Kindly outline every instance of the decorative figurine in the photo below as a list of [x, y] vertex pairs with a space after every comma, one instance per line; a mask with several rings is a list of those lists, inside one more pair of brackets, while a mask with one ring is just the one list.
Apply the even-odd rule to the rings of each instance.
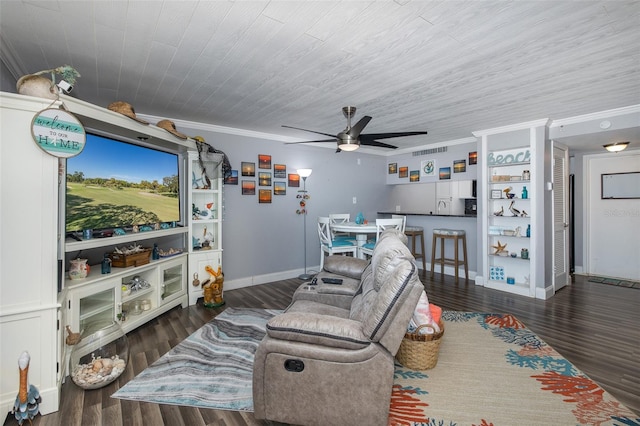
[[509, 206], [509, 209], [513, 216], [520, 216], [521, 213], [520, 210], [516, 209], [514, 206], [514, 201], [512, 200]]
[[210, 274], [211, 278], [203, 283], [204, 303], [204, 307], [218, 307], [224, 305], [225, 303], [223, 299], [223, 291], [224, 275], [220, 265], [216, 272], [209, 264], [204, 269]]
[[198, 278], [198, 273], [194, 273], [193, 276], [194, 280], [193, 278], [192, 284], [195, 288], [196, 287], [200, 286], [200, 280]]
[[500, 210], [494, 212], [493, 215], [496, 216], [503, 216], [504, 212], [504, 208], [505, 207], [501, 206]]
[[505, 242], [505, 244], [501, 244], [499, 240], [497, 241], [497, 245], [492, 245], [491, 247], [495, 249], [494, 255], [499, 255], [502, 253], [506, 253], [505, 249], [507, 245]]
[[81, 334], [79, 333], [72, 332], [72, 331], [69, 325], [66, 325], [66, 330], [68, 334], [65, 341], [67, 345], [74, 345], [78, 343], [81, 339]]
[[19, 357], [18, 362], [20, 373], [19, 388], [19, 392], [14, 404], [13, 413], [19, 425], [23, 424], [24, 420], [28, 420], [30, 424], [32, 419], [39, 413], [39, 404], [41, 401], [41, 397], [37, 388], [33, 385], [28, 385], [28, 374], [30, 359], [28, 352], [24, 351]]

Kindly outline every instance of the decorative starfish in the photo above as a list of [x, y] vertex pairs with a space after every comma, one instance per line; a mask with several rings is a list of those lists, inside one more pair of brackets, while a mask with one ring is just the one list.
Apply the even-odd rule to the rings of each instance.
[[500, 253], [505, 252], [505, 249], [507, 245], [505, 242], [505, 244], [501, 244], [499, 240], [497, 241], [497, 245], [490, 246], [496, 250], [493, 254], [496, 255]]

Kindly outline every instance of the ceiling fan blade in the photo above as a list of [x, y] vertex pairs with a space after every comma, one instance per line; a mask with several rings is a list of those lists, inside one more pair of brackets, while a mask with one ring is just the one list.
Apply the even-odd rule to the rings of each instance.
[[332, 137], [337, 139], [337, 135], [330, 134], [306, 129], [300, 128], [284, 125], [281, 126], [287, 128], [288, 128], [305, 131], [314, 133], [327, 136]]
[[425, 132], [402, 132], [390, 133], [364, 134], [360, 135], [361, 142], [363, 139], [370, 140], [381, 139], [411, 136], [421, 135], [425, 135], [429, 132], [423, 131]]
[[335, 138], [331, 139], [315, 140], [309, 141], [291, 142], [284, 144], [298, 144], [306, 143], [325, 142], [335, 142], [338, 140]]
[[373, 118], [369, 116], [365, 116], [357, 122], [349, 131], [348, 134], [354, 138], [358, 138], [361, 132], [364, 128], [370, 121]]
[[395, 146], [380, 142], [377, 141], [372, 139], [367, 139], [363, 140], [361, 134], [360, 143], [361, 145], [372, 146], [380, 147], [384, 148], [397, 149], [397, 147]]

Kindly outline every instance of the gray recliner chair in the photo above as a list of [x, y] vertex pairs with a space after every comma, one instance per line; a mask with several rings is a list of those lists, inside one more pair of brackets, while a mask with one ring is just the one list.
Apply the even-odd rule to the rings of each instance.
[[[255, 357], [253, 376], [254, 413], [256, 418], [301, 425], [343, 425], [352, 424], [387, 425], [394, 373], [394, 358], [424, 287], [418, 277], [414, 258], [405, 245], [399, 232], [391, 230], [382, 234], [375, 248], [370, 265], [361, 274], [361, 284], [348, 309], [319, 301], [303, 299], [295, 300], [285, 312], [271, 319], [267, 325], [267, 334], [259, 345]], [[361, 268], [361, 260], [353, 259], [355, 268]]]

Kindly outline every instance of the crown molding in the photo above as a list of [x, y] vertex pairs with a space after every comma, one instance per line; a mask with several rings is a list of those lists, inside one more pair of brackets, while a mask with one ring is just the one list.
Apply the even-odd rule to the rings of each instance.
[[592, 113], [561, 119], [553, 120], [549, 128], [559, 127], [567, 125], [582, 123], [590, 121], [606, 119], [618, 116], [636, 113], [640, 113], [640, 104], [625, 107]]

